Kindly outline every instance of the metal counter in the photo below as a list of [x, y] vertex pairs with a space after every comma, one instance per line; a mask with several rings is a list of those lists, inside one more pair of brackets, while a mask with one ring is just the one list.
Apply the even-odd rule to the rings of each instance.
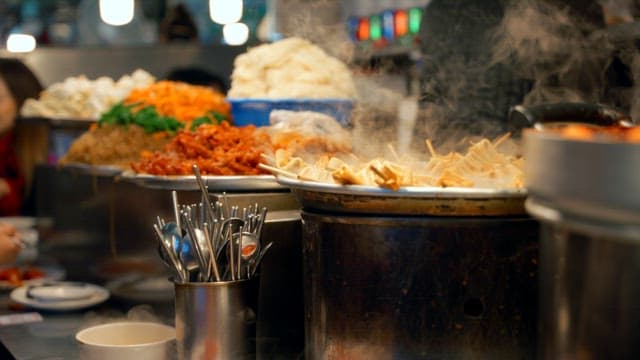
[[[131, 308], [124, 304], [120, 303], [116, 299], [112, 299], [107, 302], [94, 308], [83, 311], [59, 313], [45, 312], [39, 312], [43, 317], [43, 321], [23, 324], [0, 326], [0, 341], [5, 349], [0, 348], [0, 358], [8, 360], [12, 359], [29, 360], [45, 359], [52, 360], [77, 359], [79, 349], [75, 339], [75, 333], [102, 318], [105, 322], [109, 319], [125, 318], [126, 314]], [[152, 306], [145, 309], [157, 316], [157, 320], [167, 324], [173, 324], [172, 303]], [[1, 293], [0, 298], [0, 315], [19, 314], [33, 311], [28, 309], [22, 310], [12, 310], [8, 308], [10, 302], [8, 293]]]

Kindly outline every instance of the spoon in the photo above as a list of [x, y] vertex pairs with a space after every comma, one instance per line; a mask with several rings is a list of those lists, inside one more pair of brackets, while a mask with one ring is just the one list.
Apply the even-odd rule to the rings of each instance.
[[213, 221], [215, 217], [215, 212], [213, 208], [209, 199], [208, 189], [203, 180], [201, 174], [197, 165], [193, 163], [192, 169], [195, 176], [199, 188], [202, 194], [202, 202], [208, 215], [209, 223]]
[[187, 234], [184, 239], [188, 239], [188, 243], [190, 247], [188, 251], [192, 261], [196, 262], [199, 270], [198, 278], [202, 281], [206, 281], [210, 275], [209, 271], [210, 267], [206, 257], [208, 254], [205, 250], [205, 246], [204, 242], [206, 241], [201, 229], [195, 228], [188, 213], [183, 211], [183, 224], [186, 228]]
[[180, 261], [174, 249], [173, 238], [170, 232], [161, 230], [157, 223], [153, 226], [159, 241], [159, 244], [162, 248], [162, 253], [166, 255], [170, 262], [171, 267], [175, 272], [178, 278], [182, 283], [187, 279], [186, 271], [183, 265]]
[[190, 240], [188, 236], [181, 237], [177, 232], [177, 228], [176, 224], [168, 221], [162, 229], [163, 238], [166, 243], [167, 241], [172, 245], [173, 251], [181, 264], [185, 272], [185, 280], [189, 281], [193, 281], [194, 276], [197, 275], [199, 268], [197, 263], [191, 253], [191, 247]]
[[165, 266], [171, 270], [175, 279], [180, 282], [184, 282], [183, 275], [174, 264], [170, 256], [167, 252], [163, 245], [160, 242], [157, 247], [157, 251], [161, 260]]

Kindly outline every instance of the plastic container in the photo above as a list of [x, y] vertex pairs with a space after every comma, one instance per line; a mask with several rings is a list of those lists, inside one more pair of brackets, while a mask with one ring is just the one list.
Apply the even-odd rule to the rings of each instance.
[[322, 113], [331, 116], [344, 126], [350, 126], [350, 118], [354, 103], [349, 99], [262, 99], [254, 98], [237, 99], [230, 98], [228, 100], [231, 105], [231, 111], [234, 124], [240, 126], [252, 125], [259, 126], [265, 126], [269, 125], [269, 116], [272, 110], [311, 111]]

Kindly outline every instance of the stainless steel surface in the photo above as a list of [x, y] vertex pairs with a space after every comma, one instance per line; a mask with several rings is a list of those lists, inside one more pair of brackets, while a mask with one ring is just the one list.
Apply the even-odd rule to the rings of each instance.
[[[210, 191], [286, 191], [286, 188], [277, 183], [274, 176], [270, 175], [242, 176], [208, 176], [206, 175], [201, 177]], [[131, 182], [143, 187], [154, 189], [175, 190], [199, 190], [199, 188], [196, 177], [192, 175], [176, 176], [158, 176], [146, 174], [137, 174], [130, 171], [124, 171], [118, 178], [123, 181]]]
[[[127, 319], [127, 313], [141, 315], [154, 316], [157, 321], [172, 325], [174, 321], [173, 304], [158, 304], [138, 306], [125, 305], [112, 298], [106, 302], [86, 310], [69, 312], [39, 312], [44, 321], [6, 326], [0, 326], [0, 359], [40, 359], [57, 360], [78, 359], [80, 355], [78, 344], [75, 339], [75, 333], [88, 326], [116, 319]], [[17, 308], [11, 304], [8, 293], [0, 293], [0, 315], [20, 315], [33, 310]], [[2, 351], [3, 346], [8, 353]]]
[[256, 328], [258, 309], [259, 278], [254, 279], [226, 282], [192, 283], [175, 283], [175, 311], [176, 337], [179, 359], [253, 359], [256, 355]]
[[635, 230], [635, 241], [622, 241], [631, 233], [622, 233], [617, 225], [611, 224], [605, 226], [588, 219], [557, 217], [558, 211], [529, 198], [526, 209], [542, 221], [540, 261], [539, 324], [540, 331], [539, 354], [541, 359], [640, 359], [640, 307], [637, 302], [640, 297], [640, 250], [638, 246], [640, 231]]
[[321, 214], [303, 211], [306, 359], [535, 359], [536, 348], [538, 223], [527, 217], [406, 217]]
[[525, 189], [505, 190], [470, 188], [408, 187], [395, 191], [373, 186], [327, 184], [300, 180], [282, 177], [278, 177], [278, 182], [287, 187], [296, 195], [304, 208], [330, 212], [390, 215], [428, 215], [461, 216], [469, 215], [478, 216], [510, 215], [525, 214], [524, 201], [527, 193]]
[[570, 140], [551, 133], [529, 130], [524, 133], [524, 143], [525, 171], [528, 191], [531, 196], [542, 202], [553, 204], [552, 208], [562, 213], [572, 216], [592, 219], [613, 224], [640, 224], [640, 159], [640, 144], [618, 142]]
[[59, 167], [72, 172], [89, 175], [96, 176], [107, 176], [111, 177], [119, 174], [123, 172], [123, 169], [115, 166], [103, 165], [93, 165], [81, 163], [69, 163], [64, 165], [58, 165]]
[[571, 140], [549, 132], [529, 130], [524, 133], [524, 155], [527, 160], [525, 170], [530, 194], [526, 204], [527, 211], [542, 222], [540, 261], [540, 356], [544, 359], [636, 359], [640, 357], [640, 307], [637, 302], [640, 295], [640, 190], [640, 144], [600, 140], [592, 141]]
[[88, 130], [92, 124], [95, 124], [97, 119], [79, 119], [57, 118], [35, 117], [20, 117], [19, 121], [23, 121], [26, 123], [42, 124], [46, 124], [50, 127], [54, 129], [69, 129]]

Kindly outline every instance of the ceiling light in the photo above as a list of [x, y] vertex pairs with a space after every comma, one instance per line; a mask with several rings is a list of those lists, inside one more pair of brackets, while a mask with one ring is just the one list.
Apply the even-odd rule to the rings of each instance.
[[8, 52], [20, 53], [29, 52], [33, 51], [36, 47], [36, 39], [32, 35], [24, 34], [9, 34], [6, 45]]
[[118, 26], [126, 25], [131, 22], [134, 16], [134, 0], [99, 0], [99, 6], [100, 16], [103, 22], [109, 25]]
[[236, 23], [241, 20], [243, 12], [243, 0], [209, 0], [209, 14], [212, 21], [216, 23], [225, 25], [227, 24]]
[[249, 35], [249, 29], [247, 25], [243, 23], [224, 24], [223, 31], [224, 41], [229, 45], [242, 45], [246, 43], [248, 39]]

